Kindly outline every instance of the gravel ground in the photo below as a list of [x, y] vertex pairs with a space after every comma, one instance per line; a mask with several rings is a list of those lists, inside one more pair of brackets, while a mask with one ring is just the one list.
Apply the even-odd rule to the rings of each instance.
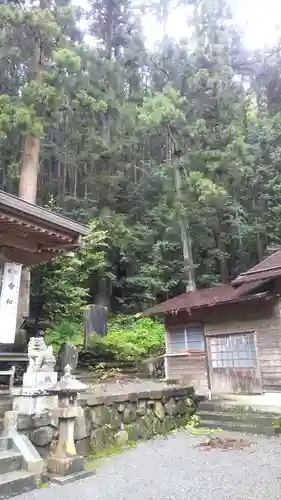
[[[253, 436], [239, 436], [252, 442], [252, 446], [240, 451], [213, 449], [209, 451], [194, 446], [207, 438], [201, 436], [191, 437], [184, 430], [165, 438], [159, 438], [140, 444], [135, 448], [112, 457], [102, 460], [95, 476], [63, 486], [54, 486], [44, 489], [40, 489], [16, 498], [23, 500], [76, 500], [235, 500], [275, 500], [281, 497], [281, 441], [277, 438], [269, 438]], [[222, 433], [217, 435], [222, 438]]]

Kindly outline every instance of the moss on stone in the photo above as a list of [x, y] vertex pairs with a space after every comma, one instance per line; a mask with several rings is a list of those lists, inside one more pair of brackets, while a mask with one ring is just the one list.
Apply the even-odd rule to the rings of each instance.
[[147, 404], [145, 400], [144, 400], [137, 402], [137, 414], [140, 416], [145, 416], [146, 414]]
[[128, 404], [127, 404], [124, 410], [123, 419], [124, 423], [127, 424], [135, 421], [137, 416], [137, 414], [136, 405], [131, 403], [130, 403]]
[[165, 416], [164, 421], [163, 419], [162, 426], [163, 434], [165, 434], [173, 430], [175, 426], [174, 422], [174, 418], [173, 420], [172, 416]]
[[146, 428], [147, 434], [147, 439], [150, 439], [154, 434], [154, 428], [153, 424], [154, 422], [153, 415], [154, 414], [150, 413], [141, 418]]
[[180, 396], [175, 393], [174, 398], [172, 394], [162, 400], [157, 399], [137, 402], [138, 403], [131, 402], [117, 406], [107, 407], [96, 407], [92, 414], [92, 419], [94, 428], [91, 439], [92, 448], [95, 455], [107, 456], [121, 450], [124, 446], [119, 447], [121, 442], [122, 446], [126, 440], [124, 436], [128, 436], [128, 442], [135, 443], [140, 440], [147, 440], [157, 435], [164, 435], [177, 429], [183, 428], [196, 420], [196, 406], [193, 397], [192, 391], [184, 392]]
[[93, 449], [91, 451], [87, 459], [86, 464], [86, 468], [92, 470], [96, 469], [99, 465], [100, 464], [102, 459], [111, 456], [118, 454], [128, 450], [136, 446], [135, 442], [128, 441], [126, 445], [125, 446], [121, 446], [116, 443], [113, 443], [99, 450]]
[[113, 429], [118, 430], [120, 429], [121, 425], [121, 419], [120, 415], [115, 407], [113, 407], [109, 409], [109, 423]]
[[36, 486], [38, 490], [39, 489], [44, 489], [49, 487], [50, 486], [49, 483], [42, 483], [44, 484], [39, 484]]
[[100, 405], [92, 408], [91, 413], [92, 423], [94, 428], [101, 427], [105, 425], [110, 424], [110, 412], [108, 407], [104, 405]]
[[129, 441], [131, 441], [135, 442], [141, 439], [146, 439], [147, 434], [147, 430], [145, 425], [143, 421], [139, 419], [131, 424], [130, 424], [125, 427], [128, 433]]
[[154, 418], [153, 423], [153, 434], [155, 435], [159, 435], [163, 433], [163, 429], [162, 424], [160, 420], [156, 418]]
[[174, 399], [175, 398], [170, 398], [167, 403], [166, 403], [164, 407], [165, 411], [166, 414], [171, 416], [175, 416], [178, 412], [178, 406]]
[[155, 404], [155, 407], [154, 412], [157, 418], [161, 421], [163, 421], [164, 417], [165, 417], [165, 413], [164, 409], [163, 404], [157, 401]]
[[183, 414], [176, 416], [174, 420], [175, 420], [175, 426], [178, 428], [183, 427], [187, 424], [189, 420], [189, 416], [184, 415], [186, 414]]
[[91, 447], [98, 450], [101, 449], [114, 442], [114, 430], [111, 425], [105, 425], [105, 426], [94, 430], [91, 436]]

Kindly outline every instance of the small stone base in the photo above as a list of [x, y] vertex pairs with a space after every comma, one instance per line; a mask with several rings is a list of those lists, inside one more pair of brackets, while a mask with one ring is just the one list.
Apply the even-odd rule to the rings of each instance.
[[51, 411], [58, 406], [58, 397], [56, 396], [45, 394], [44, 391], [34, 392], [32, 394], [32, 390], [23, 390], [19, 395], [14, 397], [13, 402], [13, 410], [18, 412], [19, 414], [32, 415], [36, 415], [47, 412], [47, 411]]
[[22, 385], [23, 389], [40, 390], [45, 390], [50, 387], [51, 387], [57, 383], [58, 376], [57, 372], [37, 371], [38, 372], [24, 373], [23, 378], [23, 383]]
[[47, 469], [49, 473], [55, 476], [66, 476], [85, 471], [84, 470], [84, 457], [77, 455], [72, 457], [60, 458], [54, 455], [48, 457], [47, 462]]
[[89, 477], [96, 474], [97, 473], [93, 470], [86, 470], [82, 471], [64, 476], [60, 476], [50, 475], [48, 480], [52, 483], [60, 485], [64, 485], [73, 482]]

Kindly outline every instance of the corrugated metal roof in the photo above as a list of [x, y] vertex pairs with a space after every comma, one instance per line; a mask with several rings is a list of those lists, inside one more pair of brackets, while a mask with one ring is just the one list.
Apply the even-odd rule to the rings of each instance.
[[248, 283], [259, 280], [267, 280], [281, 275], [281, 250], [279, 250], [274, 253], [259, 263], [248, 271], [240, 274], [236, 279], [231, 282], [232, 285], [239, 285], [243, 283]]
[[[183, 310], [189, 310], [197, 308], [215, 306], [223, 303], [232, 302], [245, 299], [249, 293], [267, 281], [261, 280], [257, 282], [243, 285], [236, 288], [230, 285], [223, 285], [215, 287], [192, 291], [184, 293], [174, 298], [170, 299], [151, 308], [144, 312], [143, 315], [147, 316], [169, 312]], [[251, 295], [253, 299], [256, 295]]]

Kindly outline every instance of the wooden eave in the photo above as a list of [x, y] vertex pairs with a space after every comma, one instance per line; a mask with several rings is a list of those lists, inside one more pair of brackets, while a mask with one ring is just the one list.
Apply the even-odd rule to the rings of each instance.
[[50, 211], [36, 205], [33, 205], [6, 193], [0, 191], [0, 252], [2, 261], [8, 260], [18, 262], [27, 265], [37, 264], [51, 260], [63, 253], [75, 250], [81, 245], [81, 238], [87, 234], [87, 228], [80, 224], [65, 217], [55, 214]]

